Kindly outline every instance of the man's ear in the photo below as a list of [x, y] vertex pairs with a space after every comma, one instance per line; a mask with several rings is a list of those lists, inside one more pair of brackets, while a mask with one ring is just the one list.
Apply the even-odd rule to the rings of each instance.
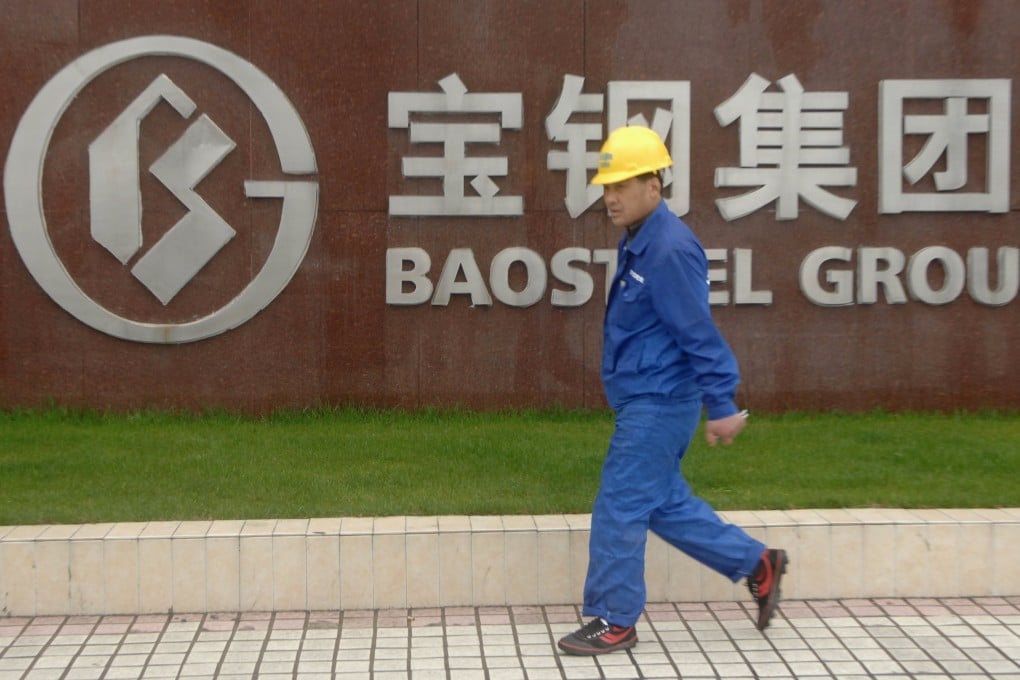
[[658, 196], [661, 198], [663, 193], [663, 180], [661, 174], [655, 172], [655, 174], [651, 181], [655, 182], [655, 190]]

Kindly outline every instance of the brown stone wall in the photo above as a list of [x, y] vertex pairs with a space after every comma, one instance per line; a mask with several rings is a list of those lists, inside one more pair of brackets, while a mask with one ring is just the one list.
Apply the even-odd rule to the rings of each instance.
[[[10, 176], [22, 163], [8, 154], [18, 124], [39, 90], [62, 68], [96, 47], [147, 34], [185, 36], [221, 47], [258, 67], [285, 93], [305, 124], [315, 153], [319, 194], [314, 234], [300, 266], [284, 290], [245, 324], [206, 339], [183, 343], [133, 342], [93, 329], [54, 302], [29, 272], [11, 236], [8, 205], [0, 217], [0, 408], [35, 407], [51, 403], [120, 410], [146, 407], [253, 411], [352, 403], [376, 406], [603, 407], [599, 368], [605, 266], [589, 265], [596, 293], [581, 307], [555, 307], [551, 290], [569, 288], [550, 275], [544, 296], [532, 306], [473, 306], [468, 295], [455, 294], [447, 306], [386, 304], [386, 249], [419, 247], [431, 256], [430, 280], [435, 283], [451, 250], [470, 247], [488, 288], [490, 260], [506, 247], [529, 247], [547, 262], [563, 248], [613, 249], [617, 236], [597, 202], [575, 219], [564, 209], [565, 172], [547, 169], [547, 155], [565, 146], [549, 140], [545, 126], [568, 74], [585, 77], [583, 93], [604, 94], [613, 81], [685, 81], [690, 83], [690, 209], [684, 217], [707, 247], [729, 253], [714, 289], [731, 295], [714, 313], [742, 363], [741, 401], [753, 410], [820, 409], [960, 409], [1020, 407], [1020, 300], [996, 306], [977, 303], [965, 290], [948, 304], [889, 303], [880, 290], [876, 303], [824, 307], [807, 299], [798, 282], [801, 263], [817, 247], [892, 248], [909, 258], [923, 248], [943, 245], [966, 259], [971, 248], [1020, 248], [1017, 74], [1020, 17], [1012, 0], [929, 1], [683, 0], [294, 0], [175, 0], [6, 0], [0, 4], [0, 152]], [[214, 67], [176, 56], [152, 56], [117, 64], [83, 88], [53, 130], [39, 183], [49, 240], [68, 273], [88, 297], [122, 317], [154, 324], [181, 324], [213, 312], [232, 300], [264, 266], [281, 222], [278, 203], [245, 198], [239, 187], [245, 179], [284, 179], [263, 116], [239, 88]], [[238, 233], [165, 307], [90, 237], [88, 144], [159, 74], [166, 74], [238, 145], [196, 190]], [[1009, 105], [1009, 211], [879, 212], [879, 83], [898, 79], [1006, 79], [1012, 83]], [[847, 92], [842, 136], [857, 183], [828, 190], [857, 204], [844, 221], [799, 200], [797, 219], [779, 220], [774, 202], [733, 222], [723, 219], [714, 201], [750, 190], [714, 186], [715, 169], [740, 165], [739, 121], [723, 127], [713, 114], [755, 72], [773, 84], [794, 73], [806, 92]], [[521, 93], [524, 115], [520, 129], [502, 129], [499, 144], [477, 153], [506, 156], [509, 172], [496, 180], [500, 196], [522, 196], [525, 212], [514, 217], [390, 216], [390, 196], [438, 194], [439, 181], [404, 177], [402, 159], [420, 152], [405, 129], [387, 124], [390, 92], [439, 93], [439, 81], [455, 72], [471, 93]], [[161, 104], [140, 127], [140, 195], [146, 244], [158, 239], [186, 210], [146, 169], [191, 123]], [[734, 303], [734, 248], [753, 255], [751, 289], [772, 292], [771, 305]], [[967, 189], [978, 190], [987, 180], [988, 135], [969, 136]], [[906, 136], [904, 163], [918, 153], [924, 138]], [[576, 120], [607, 126], [606, 113], [581, 115]], [[942, 269], [928, 271], [929, 287], [940, 288]], [[520, 266], [512, 268], [511, 287], [525, 286]], [[930, 173], [912, 190], [934, 191]], [[857, 274], [857, 257], [837, 268]], [[975, 100], [967, 111], [981, 115], [985, 102]]]

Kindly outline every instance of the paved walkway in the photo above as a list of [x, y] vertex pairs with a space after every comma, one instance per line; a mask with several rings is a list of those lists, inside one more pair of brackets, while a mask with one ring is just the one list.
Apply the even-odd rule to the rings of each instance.
[[735, 603], [650, 604], [640, 622], [638, 647], [595, 659], [563, 656], [555, 652], [555, 640], [579, 625], [575, 607], [494, 607], [403, 610], [177, 615], [0, 618], [0, 680], [81, 680], [154, 678], [301, 679], [410, 678], [417, 680], [522, 680], [648, 678], [933, 678], [1020, 680], [1020, 597], [1003, 598], [875, 599], [829, 601], [786, 601], [766, 637], [754, 630], [747, 605]]

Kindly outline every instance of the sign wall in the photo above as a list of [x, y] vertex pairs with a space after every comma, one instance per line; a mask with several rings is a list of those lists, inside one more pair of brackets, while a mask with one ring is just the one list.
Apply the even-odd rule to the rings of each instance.
[[753, 409], [1013, 409], [1020, 406], [1020, 224], [1017, 217], [1017, 60], [1020, 19], [1009, 2], [758, 2], [585, 0], [312, 2], [41, 3], [15, 0], [2, 5], [0, 79], [9, 95], [0, 109], [0, 152], [5, 160], [0, 265], [0, 408], [60, 404], [101, 408], [222, 408], [252, 412], [352, 403], [376, 406], [604, 407], [598, 374], [606, 283], [615, 269], [617, 234], [605, 216], [600, 187], [590, 184], [602, 138], [620, 124], [652, 126], [666, 142], [676, 163], [666, 178], [667, 203], [699, 234], [709, 256], [713, 312], [742, 363], [741, 402]]

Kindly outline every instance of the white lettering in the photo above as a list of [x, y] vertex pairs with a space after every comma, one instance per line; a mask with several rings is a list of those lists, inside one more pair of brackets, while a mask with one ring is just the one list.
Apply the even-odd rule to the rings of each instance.
[[[992, 273], [990, 248], [974, 247], [964, 256], [945, 246], [927, 246], [908, 257], [900, 250], [892, 247], [859, 247], [825, 246], [812, 251], [800, 262], [799, 287], [808, 302], [825, 307], [877, 304], [883, 297], [886, 304], [899, 305], [914, 300], [933, 306], [953, 303], [965, 290], [976, 304], [1004, 307], [1020, 295], [1020, 247], [998, 247]], [[547, 296], [550, 272], [555, 283], [547, 297], [552, 307], [581, 307], [590, 301], [596, 287], [592, 265], [605, 265], [605, 303], [617, 268], [616, 249], [564, 248], [554, 253], [547, 263], [541, 254], [527, 247], [509, 247], [497, 252], [489, 264], [487, 281], [471, 248], [451, 249], [435, 284], [429, 279], [432, 257], [420, 247], [400, 247], [386, 249], [386, 303], [402, 306], [430, 303], [434, 306], [448, 306], [453, 295], [468, 295], [473, 306], [492, 306], [493, 298], [510, 307], [531, 307]], [[754, 288], [752, 249], [706, 249], [710, 305], [770, 305], [773, 301], [772, 290]]]
[[905, 255], [895, 248], [877, 248], [861, 247], [858, 252], [859, 268], [857, 302], [863, 304], [873, 304], [877, 302], [879, 285], [884, 287], [886, 302], [890, 304], [903, 304], [907, 302], [907, 296], [899, 277], [905, 265]]
[[708, 283], [710, 287], [709, 294], [709, 304], [713, 306], [720, 305], [727, 305], [730, 300], [730, 295], [728, 290], [724, 289], [711, 289], [714, 284], [724, 285], [728, 280], [728, 270], [724, 267], [714, 269], [711, 265], [714, 263], [721, 263], [725, 265], [728, 260], [728, 251], [725, 249], [706, 249], [705, 251], [709, 266], [708, 271]]
[[824, 289], [819, 283], [818, 277], [822, 266], [831, 261], [851, 262], [852, 257], [852, 249], [832, 245], [812, 251], [802, 262], [799, 274], [800, 289], [807, 299], [820, 306], [844, 306], [853, 304], [853, 272], [826, 269], [826, 281], [833, 286], [829, 289]]
[[[954, 301], [962, 292], [965, 286], [965, 267], [963, 259], [954, 251], [944, 246], [930, 246], [920, 250], [911, 257], [908, 266], [908, 282], [912, 296], [920, 301], [933, 305], [943, 305]], [[938, 290], [930, 286], [929, 276], [931, 265], [936, 262], [940, 263], [943, 274], [942, 286]]]
[[[538, 302], [545, 293], [547, 281], [547, 271], [542, 257], [535, 251], [521, 247], [503, 249], [494, 257], [490, 265], [490, 285], [494, 296], [506, 305], [517, 307], [528, 307]], [[523, 264], [526, 271], [526, 286], [520, 291], [515, 291], [510, 284], [510, 269], [515, 262]]]
[[[997, 288], [991, 288], [989, 268], [989, 252], [987, 248], [973, 248], [968, 251], [966, 260], [954, 250], [944, 246], [932, 246], [921, 248], [908, 259], [901, 250], [893, 248], [858, 248], [856, 267], [852, 264], [855, 254], [849, 247], [829, 246], [812, 251], [803, 259], [800, 270], [800, 289], [807, 299], [818, 306], [840, 306], [877, 303], [879, 296], [878, 288], [883, 287], [887, 304], [905, 304], [909, 298], [931, 305], [945, 305], [957, 300], [965, 289], [976, 303], [991, 306], [1003, 306], [1015, 299], [1020, 289], [1020, 248], [1002, 246], [997, 253]], [[831, 286], [823, 287], [819, 279], [823, 271], [825, 280]], [[833, 262], [845, 263], [848, 267], [828, 266]]]
[[752, 251], [748, 249], [739, 249], [734, 249], [734, 301], [736, 305], [747, 304], [770, 305], [772, 301], [772, 292], [767, 290], [756, 291], [752, 289]]
[[592, 253], [587, 249], [579, 247], [572, 247], [559, 250], [551, 259], [550, 264], [553, 276], [561, 282], [570, 286], [573, 290], [567, 291], [554, 288], [551, 294], [551, 304], [556, 307], [571, 307], [584, 305], [591, 297], [594, 290], [594, 281], [591, 275], [584, 269], [570, 265], [575, 262], [592, 263]]
[[[733, 291], [732, 300], [735, 305], [770, 305], [772, 301], [772, 292], [768, 290], [755, 291], [752, 287], [752, 266], [753, 255], [751, 249], [733, 249], [733, 269], [732, 273]], [[709, 264], [708, 274], [709, 292], [709, 305], [714, 306], [724, 306], [730, 304], [731, 296], [729, 289], [723, 287], [730, 279], [730, 274], [725, 267], [711, 267], [713, 263], [727, 264], [730, 253], [725, 249], [706, 249], [705, 253]], [[711, 286], [718, 286], [714, 290]]]
[[[488, 287], [481, 273], [472, 250], [468, 248], [452, 249], [444, 262], [443, 269], [434, 287], [428, 276], [432, 260], [425, 250], [415, 247], [387, 248], [386, 259], [386, 303], [392, 305], [419, 305], [431, 301], [432, 306], [447, 306], [453, 294], [469, 295], [474, 306], [492, 305], [492, 296], [504, 304], [515, 307], [530, 307], [543, 298], [548, 287], [548, 271], [540, 253], [524, 247], [512, 247], [499, 251], [490, 263]], [[594, 291], [594, 280], [590, 272], [575, 263], [605, 265], [605, 300], [616, 269], [616, 249], [564, 248], [554, 254], [550, 262], [551, 271], [557, 281], [571, 288], [567, 290], [553, 288], [549, 300], [555, 307], [577, 307], [589, 302]], [[524, 286], [517, 291], [511, 283], [511, 272], [517, 262], [524, 267]]]
[[1020, 249], [1013, 247], [1000, 247], [997, 254], [998, 286], [994, 291], [989, 284], [989, 252], [987, 248], [977, 247], [969, 250], [967, 260], [968, 280], [968, 293], [976, 302], [991, 306], [1002, 306], [1013, 300], [1020, 290]]
[[592, 264], [606, 264], [606, 272], [604, 298], [604, 303], [608, 303], [609, 294], [611, 290], [612, 282], [614, 280], [618, 262], [618, 253], [616, 249], [596, 249], [592, 251]]
[[[492, 299], [487, 289], [471, 249], [465, 248], [456, 248], [450, 251], [437, 284], [435, 294], [432, 300], [432, 306], [445, 306], [449, 304], [450, 298], [453, 294], [470, 294], [472, 306], [488, 306], [492, 304]], [[457, 280], [462, 271], [464, 275], [464, 280]]]
[[[433, 291], [433, 285], [426, 275], [431, 267], [431, 258], [424, 249], [415, 247], [389, 248], [386, 253], [386, 303], [393, 305], [417, 305], [428, 301]], [[404, 292], [405, 284], [410, 284], [412, 290]], [[411, 270], [404, 269], [404, 263], [411, 263]]]

